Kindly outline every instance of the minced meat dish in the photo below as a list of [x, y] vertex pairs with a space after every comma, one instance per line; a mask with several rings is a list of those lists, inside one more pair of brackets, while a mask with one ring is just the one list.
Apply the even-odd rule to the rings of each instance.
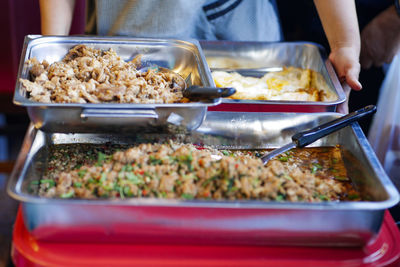
[[44, 178], [32, 183], [38, 187], [40, 196], [49, 197], [94, 199], [99, 198], [121, 198], [144, 197], [178, 199], [250, 200], [277, 201], [301, 201], [308, 202], [360, 200], [360, 194], [356, 191], [347, 175], [339, 147], [333, 147], [294, 149], [273, 159], [265, 166], [259, 158], [263, 151], [220, 150], [188, 144], [180, 144], [172, 142], [164, 143], [146, 143], [127, 148], [123, 147], [114, 147], [110, 149], [89, 149], [85, 146], [58, 145], [53, 148]]
[[20, 79], [23, 87], [26, 90], [28, 99], [35, 101], [49, 103], [176, 103], [183, 100], [182, 90], [185, 88], [175, 80], [174, 75], [167, 73], [160, 72], [150, 68], [144, 72], [137, 69], [140, 62], [140, 57], [136, 57], [132, 61], [126, 62], [119, 57], [112, 49], [105, 51], [88, 47], [84, 45], [77, 45], [71, 49], [67, 55], [61, 61], [50, 64], [45, 60], [41, 63], [35, 58], [30, 59], [25, 63], [29, 65], [30, 71], [30, 75], [32, 80]]

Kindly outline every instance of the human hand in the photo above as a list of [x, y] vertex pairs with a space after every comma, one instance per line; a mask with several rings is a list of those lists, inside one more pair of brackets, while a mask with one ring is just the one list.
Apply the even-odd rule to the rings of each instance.
[[381, 66], [385, 63], [390, 63], [400, 49], [400, 19], [393, 5], [382, 12], [371, 21], [363, 30], [361, 34], [361, 51], [360, 58], [361, 66], [366, 69], [370, 68], [372, 64], [377, 67]]
[[349, 47], [343, 46], [332, 50], [331, 55], [330, 53], [329, 58], [333, 65], [335, 69], [341, 83], [345, 82], [349, 85], [351, 89], [357, 90], [361, 90], [362, 86], [358, 80], [360, 70], [360, 66], [358, 58], [358, 50], [350, 46]]
[[354, 48], [350, 46], [351, 47], [340, 47], [333, 50], [329, 56], [329, 58], [333, 65], [335, 69], [343, 88], [344, 92], [346, 95], [346, 101], [338, 106], [337, 111], [341, 113], [347, 114], [349, 110], [348, 105], [349, 97], [351, 89], [357, 90], [361, 90], [362, 86], [358, 80], [360, 69], [360, 65], [358, 59], [358, 49]]

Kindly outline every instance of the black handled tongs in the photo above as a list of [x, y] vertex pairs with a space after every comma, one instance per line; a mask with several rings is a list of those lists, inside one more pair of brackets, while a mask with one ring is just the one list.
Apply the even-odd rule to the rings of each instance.
[[169, 69], [161, 67], [145, 67], [138, 69], [141, 72], [145, 72], [149, 70], [149, 69], [153, 69], [154, 71], [174, 76], [175, 81], [183, 90], [183, 96], [191, 100], [211, 100], [223, 97], [228, 97], [236, 93], [236, 89], [229, 87], [225, 88], [211, 87], [204, 87], [192, 85], [193, 86], [188, 86], [185, 80], [177, 73]]
[[323, 124], [312, 129], [297, 133], [292, 136], [292, 142], [282, 147], [276, 149], [262, 156], [261, 159], [263, 161], [264, 165], [272, 158], [295, 147], [300, 148], [304, 147], [314, 142], [319, 139], [343, 128], [360, 119], [364, 117], [372, 114], [376, 112], [376, 106], [370, 105], [363, 108], [348, 114], [342, 117]]

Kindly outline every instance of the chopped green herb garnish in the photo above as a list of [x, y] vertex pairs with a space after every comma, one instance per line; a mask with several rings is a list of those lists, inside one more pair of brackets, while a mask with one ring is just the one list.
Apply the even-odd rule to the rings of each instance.
[[183, 193], [181, 196], [182, 198], [190, 200], [194, 198], [195, 197], [191, 194]]
[[324, 201], [328, 201], [330, 199], [325, 195], [320, 195], [318, 196], [319, 198], [320, 199]]
[[40, 179], [40, 184], [44, 184], [48, 183], [49, 187], [50, 188], [55, 186], [55, 181], [51, 179], [42, 179], [41, 181]]
[[74, 195], [74, 191], [70, 191], [70, 192], [62, 194], [60, 197], [63, 198], [72, 198]]
[[311, 173], [314, 174], [319, 170], [323, 169], [322, 168], [322, 167], [321, 165], [317, 163], [313, 163], [311, 169]]
[[179, 160], [182, 164], [186, 165], [189, 171], [193, 171], [194, 167], [193, 169], [192, 162], [193, 158], [191, 154], [187, 155], [185, 155], [179, 156]]
[[277, 159], [282, 162], [287, 162], [288, 161], [288, 157], [286, 156], [281, 156]]
[[284, 174], [283, 177], [289, 180], [293, 181], [293, 178], [287, 174]]
[[96, 166], [102, 166], [104, 162], [105, 161], [109, 159], [111, 157], [101, 152], [98, 152], [98, 158]]
[[229, 178], [227, 190], [230, 191], [231, 191], [233, 186], [234, 180], [232, 177], [230, 180]]
[[123, 192], [126, 196], [130, 197], [134, 195], [133, 194], [130, 187], [128, 186], [124, 186], [123, 188]]
[[257, 187], [260, 182], [260, 179], [257, 178], [253, 180], [252, 183], [254, 187]]
[[239, 188], [234, 186], [233, 186], [230, 191], [234, 192], [239, 190]]
[[125, 198], [124, 193], [124, 188], [123, 187], [119, 187], [119, 190], [120, 198], [123, 199]]
[[174, 163], [178, 161], [179, 160], [175, 157], [171, 156], [169, 156], [169, 161], [171, 161], [171, 163]]
[[74, 187], [81, 188], [82, 187], [82, 183], [80, 182], [74, 182], [73, 185]]
[[145, 182], [138, 176], [131, 172], [126, 172], [128, 173], [125, 173], [126, 178], [134, 184], [141, 184]]
[[127, 164], [126, 166], [125, 164], [125, 171], [130, 172], [134, 169], [133, 168], [131, 164]]
[[184, 175], [181, 177], [185, 180], [190, 179], [196, 180], [197, 178], [197, 177], [194, 173], [190, 173], [186, 175]]
[[202, 183], [202, 187], [205, 187], [209, 184], [214, 180], [218, 178], [218, 175], [216, 175], [212, 176], [213, 177], [207, 179], [207, 180]]
[[221, 153], [226, 156], [229, 156], [230, 155], [229, 151], [225, 150], [221, 150]]
[[151, 165], [160, 165], [162, 164], [162, 160], [160, 159], [158, 159], [151, 155], [149, 158], [149, 161]]
[[87, 172], [87, 170], [79, 170], [81, 171], [77, 171], [79, 172], [77, 173], [80, 178], [83, 178]]
[[157, 191], [153, 189], [151, 189], [151, 192], [155, 195], [153, 196], [158, 197], [159, 195], [158, 191]]
[[283, 153], [289, 158], [292, 157], [291, 152], [289, 151]]
[[79, 169], [83, 166], [81, 164], [77, 164], [73, 169]]
[[357, 194], [352, 194], [348, 196], [348, 199], [352, 200], [360, 198], [361, 197]]
[[322, 169], [322, 166], [318, 163], [314, 163], [312, 164], [318, 168], [318, 169]]
[[34, 185], [39, 185], [40, 183], [40, 181], [38, 180], [34, 180], [36, 181], [31, 181], [31, 183], [29, 184]]
[[279, 195], [274, 199], [277, 201], [282, 201], [286, 198], [282, 195]]
[[105, 182], [107, 178], [107, 174], [105, 173], [101, 173], [100, 183], [101, 181], [101, 183]]
[[334, 179], [342, 182], [347, 182], [351, 180], [347, 177], [343, 176], [333, 176], [336, 178]]
[[114, 188], [108, 185], [103, 185], [102, 188], [108, 191], [112, 191], [113, 189]]
[[314, 174], [317, 172], [318, 168], [314, 166], [311, 168], [311, 173]]

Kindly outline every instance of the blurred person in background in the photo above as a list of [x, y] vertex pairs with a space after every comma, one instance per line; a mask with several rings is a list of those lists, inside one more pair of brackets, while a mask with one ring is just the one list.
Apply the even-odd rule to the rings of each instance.
[[[368, 138], [378, 158], [382, 164], [386, 172], [400, 192], [400, 120], [399, 116], [400, 110], [400, 0], [395, 0], [394, 4], [383, 10], [368, 23], [363, 30], [361, 36], [362, 43], [361, 52], [361, 63], [363, 68], [368, 69], [372, 67], [384, 67], [385, 76], [379, 90], [377, 106], [378, 110], [373, 119], [368, 132]], [[400, 226], [400, 204], [390, 209], [395, 220]]]
[[[282, 41], [279, 18], [276, 8], [275, 1], [263, 0], [204, 0], [198, 1], [172, 0], [98, 0], [89, 5], [95, 13], [88, 17], [88, 32], [100, 35], [118, 35], [138, 37], [173, 38], [190, 38], [206, 40], [260, 41]], [[348, 95], [351, 89], [360, 90], [362, 87], [358, 80], [360, 69], [359, 59], [360, 49], [360, 38], [354, 1], [348, 0], [313, 0], [321, 18], [331, 51], [329, 57]], [[42, 35], [68, 35], [75, 3], [75, 0], [40, 0], [41, 20]], [[341, 112], [348, 112], [347, 104], [341, 106]], [[290, 4], [283, 8], [292, 9]]]
[[400, 4], [399, 0], [395, 0], [395, 4], [392, 4], [377, 15], [363, 28], [361, 35], [361, 43], [362, 41], [360, 60], [362, 68], [368, 69], [372, 66], [378, 67], [382, 67], [384, 63], [391, 63], [393, 58], [400, 50]]

